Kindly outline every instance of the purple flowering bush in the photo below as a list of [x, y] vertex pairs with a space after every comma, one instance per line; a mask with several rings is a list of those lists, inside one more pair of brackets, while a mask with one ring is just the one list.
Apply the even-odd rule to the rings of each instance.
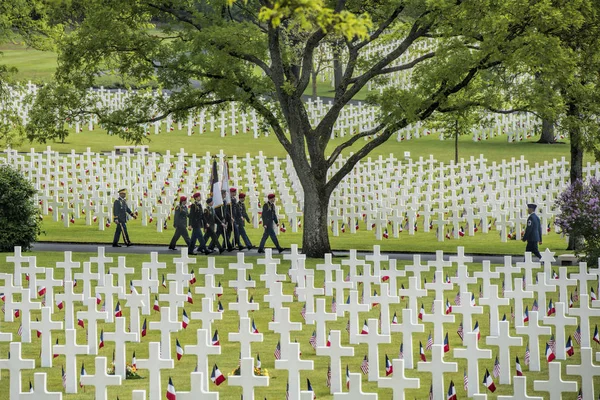
[[593, 178], [586, 182], [579, 180], [569, 186], [558, 198], [556, 202], [556, 206], [560, 211], [555, 223], [559, 226], [562, 232], [570, 236], [581, 237], [583, 240], [583, 247], [576, 250], [576, 254], [586, 260], [589, 265], [597, 265], [600, 254], [600, 180]]

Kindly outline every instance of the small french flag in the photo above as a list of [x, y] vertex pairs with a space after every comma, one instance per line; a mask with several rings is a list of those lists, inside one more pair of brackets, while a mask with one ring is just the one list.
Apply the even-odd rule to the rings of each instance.
[[186, 329], [189, 323], [189, 319], [187, 314], [185, 310], [186, 309], [183, 309], [182, 326], [183, 329]]
[[183, 349], [180, 344], [177, 338], [176, 340], [176, 344], [177, 360], [180, 360], [182, 357], [184, 353]]
[[225, 381], [225, 378], [221, 372], [216, 364], [215, 364], [212, 371], [211, 375], [211, 379], [213, 383], [214, 383], [218, 386]]

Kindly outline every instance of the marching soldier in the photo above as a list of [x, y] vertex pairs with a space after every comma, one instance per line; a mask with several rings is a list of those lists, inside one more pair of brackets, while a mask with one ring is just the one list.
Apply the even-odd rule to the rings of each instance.
[[280, 253], [284, 251], [284, 248], [280, 246], [275, 232], [275, 227], [278, 223], [278, 221], [274, 204], [275, 200], [275, 194], [268, 194], [268, 201], [263, 205], [262, 214], [262, 219], [264, 231], [259, 247], [258, 252], [260, 253], [264, 253], [264, 246], [268, 236], [270, 237], [279, 252]]
[[541, 255], [538, 248], [538, 244], [542, 244], [542, 230], [541, 223], [539, 218], [535, 212], [537, 205], [535, 204], [527, 204], [529, 216], [527, 220], [527, 225], [522, 241], [527, 242], [526, 251], [530, 252], [537, 257], [541, 259]]
[[[213, 202], [212, 197], [209, 197], [206, 202], [207, 206], [204, 211], [204, 219], [205, 229], [204, 240], [208, 247], [208, 252], [212, 252], [215, 246], [217, 246], [221, 255], [224, 251], [223, 247], [220, 243], [218, 237], [216, 233], [215, 225], [221, 225], [221, 220], [217, 216], [212, 206]], [[208, 239], [212, 239], [210, 245], [208, 245]]]
[[221, 191], [223, 201], [223, 205], [215, 209], [215, 215], [220, 222], [217, 225], [217, 229], [216, 234], [218, 238], [223, 238], [223, 242], [222, 246], [227, 248], [228, 251], [232, 251], [233, 248], [230, 242], [230, 231], [228, 232], [228, 227], [231, 219], [229, 209], [229, 203], [226, 202], [226, 190]]
[[239, 193], [239, 201], [233, 202], [232, 198], [232, 202], [234, 205], [233, 211], [234, 215], [234, 231], [236, 236], [235, 239], [236, 243], [238, 243], [240, 251], [244, 250], [240, 239], [240, 235], [249, 251], [254, 248], [245, 230], [245, 222], [251, 223], [248, 215], [246, 209], [244, 202], [246, 195], [243, 193]]
[[186, 244], [189, 246], [190, 240], [187, 230], [188, 222], [188, 209], [186, 204], [187, 200], [186, 196], [180, 196], [180, 202], [175, 208], [174, 221], [174, 225], [175, 231], [172, 239], [169, 246], [169, 250], [176, 250], [176, 244], [179, 238], [183, 237]]
[[201, 229], [204, 227], [204, 212], [201, 203], [201, 193], [197, 192], [192, 197], [194, 201], [190, 208], [189, 219], [189, 225], [192, 230], [192, 234], [188, 249], [188, 255], [196, 255], [194, 248], [197, 240], [200, 242], [197, 251], [207, 254], [209, 254], [206, 248], [206, 245], [203, 234]]
[[129, 208], [125, 199], [127, 193], [126, 189], [122, 189], [118, 191], [119, 197], [115, 201], [113, 207], [113, 215], [114, 221], [116, 225], [116, 229], [115, 234], [113, 240], [112, 247], [122, 247], [118, 244], [121, 233], [123, 236], [124, 244], [128, 247], [132, 245], [132, 244], [129, 238], [126, 224], [127, 222], [127, 215], [131, 216], [132, 218], [136, 219], [136, 217]]

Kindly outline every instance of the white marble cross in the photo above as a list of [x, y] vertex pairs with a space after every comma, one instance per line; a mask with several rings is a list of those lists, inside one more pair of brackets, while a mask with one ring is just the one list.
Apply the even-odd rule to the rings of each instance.
[[563, 397], [562, 393], [576, 393], [578, 389], [578, 383], [575, 381], [566, 381], [562, 379], [561, 372], [561, 363], [557, 361], [553, 361], [548, 364], [549, 370], [549, 377], [548, 381], [536, 380], [533, 383], [534, 391], [545, 392], [549, 394], [548, 400], [561, 400]]
[[104, 279], [104, 286], [97, 286], [95, 289], [96, 294], [100, 293], [104, 295], [104, 299], [106, 304], [107, 318], [105, 322], [110, 323], [114, 322], [115, 315], [114, 310], [114, 300], [113, 295], [117, 294], [120, 299], [124, 291], [123, 287], [115, 286], [114, 283], [112, 274], [107, 274]]
[[541, 397], [537, 396], [531, 396], [527, 395], [527, 389], [526, 376], [515, 376], [514, 379], [513, 391], [513, 395], [500, 395], [496, 398], [499, 400], [545, 400]]
[[320, 298], [315, 300], [317, 305], [315, 312], [306, 312], [306, 324], [316, 324], [317, 342], [317, 346], [321, 346], [325, 345], [326, 333], [326, 321], [336, 321], [337, 317], [335, 313], [330, 313], [326, 311], [326, 299]]
[[[168, 273], [166, 276], [168, 280], [175, 283], [177, 288], [177, 293], [185, 293], [184, 288], [189, 287], [189, 280], [191, 279], [191, 275], [188, 271], [188, 264], [184, 262], [175, 262], [175, 273]], [[181, 253], [185, 250], [187, 256], [187, 249], [183, 248]]]
[[287, 356], [284, 360], [283, 355], [280, 360], [275, 360], [275, 369], [288, 370], [289, 400], [299, 400], [300, 392], [300, 371], [305, 370], [314, 370], [314, 364], [312, 360], [300, 360], [300, 345], [297, 343], [288, 343], [289, 350]]
[[406, 277], [406, 272], [403, 268], [398, 270], [397, 263], [397, 259], [390, 259], [388, 262], [389, 266], [389, 270], [384, 270], [380, 272], [380, 277], [388, 276], [389, 278], [388, 282], [389, 286], [389, 291], [391, 295], [397, 293], [397, 277]]
[[[265, 273], [260, 275], [259, 279], [264, 282], [265, 288], [270, 289], [273, 284], [277, 282], [283, 282], [287, 279], [285, 274], [278, 274], [277, 271], [278, 263], [265, 263]], [[260, 263], [261, 259], [256, 263]]]
[[97, 311], [97, 303], [95, 297], [87, 297], [84, 302], [87, 308], [87, 311], [77, 311], [77, 319], [87, 320], [88, 337], [87, 342], [89, 351], [88, 354], [93, 355], [98, 355], [98, 346], [97, 323], [98, 320], [105, 320], [107, 311]]
[[354, 283], [350, 281], [346, 282], [345, 279], [343, 270], [336, 270], [335, 273], [336, 277], [335, 281], [329, 282], [325, 282], [326, 289], [328, 286], [332, 289], [335, 289], [335, 297], [337, 306], [336, 311], [337, 315], [341, 317], [344, 315], [344, 309], [339, 306], [345, 303], [344, 289], [349, 289], [349, 290], [354, 288]]
[[65, 281], [64, 294], [57, 294], [56, 297], [57, 301], [61, 301], [64, 303], [65, 323], [65, 329], [72, 329], [75, 327], [74, 322], [74, 302], [83, 302], [83, 295], [73, 292], [73, 282], [69, 281]]
[[58, 392], [47, 392], [47, 374], [45, 373], [39, 372], [34, 374], [33, 391], [25, 393], [21, 393], [19, 399], [32, 400], [62, 400], [62, 393]]
[[472, 274], [478, 279], [482, 279], [482, 292], [483, 297], [488, 297], [488, 288], [490, 287], [490, 283], [491, 279], [500, 279], [500, 272], [492, 272], [490, 266], [491, 264], [489, 260], [482, 260], [482, 271], [477, 271]]
[[250, 357], [242, 357], [240, 367], [240, 375], [238, 376], [233, 375], [229, 377], [229, 386], [242, 386], [242, 398], [250, 400], [254, 400], [254, 387], [265, 387], [269, 385], [269, 376], [258, 376], [254, 375], [254, 358]]
[[[417, 304], [418, 298], [427, 296], [427, 289], [420, 289], [420, 284], [416, 277], [414, 276], [408, 278], [409, 282], [409, 289], [398, 289], [399, 296], [408, 296], [408, 308], [412, 310], [417, 310]], [[411, 324], [418, 324], [417, 317], [417, 313], [413, 313]]]
[[454, 357], [467, 359], [467, 365], [468, 377], [470, 377], [467, 388], [469, 397], [479, 393], [479, 385], [480, 381], [479, 374], [479, 359], [491, 359], [492, 355], [491, 350], [485, 349], [479, 349], [478, 344], [477, 333], [473, 332], [465, 332], [463, 338], [463, 344], [467, 347], [463, 348], [454, 348]]
[[483, 305], [488, 306], [488, 312], [490, 319], [490, 335], [497, 336], [499, 331], [499, 306], [506, 306], [510, 304], [509, 299], [502, 297], [498, 297], [498, 285], [489, 285], [487, 292], [483, 297], [479, 299], [480, 304]]
[[31, 299], [37, 299], [37, 275], [45, 272], [45, 268], [41, 267], [37, 267], [36, 263], [37, 261], [36, 257], [34, 256], [29, 258], [29, 266], [21, 269], [21, 271], [29, 276], [29, 295]]
[[539, 315], [538, 311], [529, 311], [529, 322], [527, 326], [519, 327], [515, 328], [518, 335], [528, 335], [530, 354], [530, 360], [529, 371], [540, 372], [540, 362], [539, 339], [541, 335], [551, 335], [551, 328], [539, 325]]
[[[350, 249], [348, 259], [344, 259], [341, 261], [342, 265], [346, 265], [349, 266], [349, 273], [351, 277], [356, 276], [358, 275], [357, 271], [357, 267], [359, 266], [363, 266], [365, 265], [365, 261], [357, 257], [357, 250], [355, 249]], [[284, 257], [285, 259], [285, 254]]]
[[399, 296], [393, 295], [391, 293], [398, 293], [395, 291], [391, 292], [391, 288], [388, 287], [388, 283], [386, 282], [380, 284], [381, 293], [375, 296], [372, 296], [371, 300], [379, 304], [380, 309], [381, 313], [381, 330], [382, 334], [390, 335], [390, 317], [389, 304], [398, 304], [400, 300]]
[[79, 273], [75, 273], [74, 276], [75, 279], [82, 284], [82, 293], [85, 299], [93, 296], [91, 289], [91, 281], [98, 281], [99, 278], [98, 273], [91, 273], [91, 262], [83, 262], [83, 271]]
[[436, 250], [436, 259], [427, 263], [429, 267], [434, 267], [436, 270], [436, 272], [444, 272], [444, 268], [450, 267], [452, 266], [452, 262], [443, 260], [444, 256], [442, 250]]
[[52, 315], [52, 311], [51, 307], [42, 307], [41, 312], [41, 321], [36, 321], [31, 323], [31, 328], [41, 332], [40, 341], [41, 339], [41, 367], [52, 367], [53, 354], [52, 351], [52, 341], [51, 330], [63, 330], [63, 321], [52, 321], [51, 317]]
[[199, 286], [195, 287], [195, 294], [202, 294], [206, 297], [208, 297], [214, 300], [219, 296], [223, 294], [223, 288], [215, 285], [215, 275], [205, 275], [204, 282], [204, 286]]
[[333, 395], [333, 400], [354, 400], [358, 399], [365, 400], [377, 400], [379, 396], [375, 393], [363, 393], [361, 383], [362, 385], [361, 377], [359, 373], [350, 373], [350, 387], [349, 392], [338, 392]]
[[392, 332], [401, 332], [404, 346], [404, 356], [406, 369], [414, 369], [413, 363], [412, 338], [413, 333], [420, 333], [424, 332], [424, 325], [419, 323], [412, 324], [412, 322], [414, 311], [411, 309], [402, 309], [402, 321], [398, 324], [391, 325]]
[[365, 257], [366, 261], [371, 261], [373, 265], [373, 272], [375, 276], [380, 276], [381, 264], [384, 261], [389, 261], [389, 256], [380, 253], [380, 245], [373, 245], [373, 250], [372, 254], [367, 254]]
[[571, 278], [575, 279], [579, 281], [580, 293], [588, 295], [588, 282], [597, 282], [598, 277], [588, 272], [587, 262], [579, 262], [578, 272], [571, 274]]
[[[559, 278], [555, 282], [559, 289], [559, 301], [568, 304], [569, 300], [568, 287], [577, 285], [577, 280], [575, 279], [569, 278], [567, 271], [567, 267], [559, 267]], [[570, 310], [566, 309], [567, 313]]]
[[468, 284], [477, 284], [477, 278], [473, 277], [470, 277], [466, 266], [462, 265], [457, 267], [457, 272], [456, 277], [452, 278], [452, 282], [458, 284], [460, 292], [468, 292]]
[[220, 320], [223, 318], [223, 314], [217, 311], [213, 311], [213, 300], [206, 297], [202, 299], [202, 312], [191, 312], [191, 318], [195, 320], [200, 320], [202, 328], [207, 330], [208, 332], [212, 332], [212, 322], [217, 319]]
[[277, 320], [277, 313], [282, 310], [284, 302], [293, 302], [293, 295], [283, 295], [283, 286], [282, 282], [273, 282], [269, 288], [269, 293], [263, 297], [263, 300], [269, 304], [269, 307], [273, 309], [276, 315]]
[[255, 311], [259, 309], [259, 302], [250, 302], [248, 296], [248, 289], [238, 289], [238, 297], [236, 302], [229, 303], [229, 309], [232, 310], [237, 311], [240, 318], [247, 318], [250, 311]]
[[119, 299], [123, 299], [124, 294], [128, 287], [127, 282], [127, 274], [132, 274], [136, 271], [134, 268], [126, 266], [126, 257], [119, 256], [118, 259], [118, 267], [110, 267], [109, 271], [111, 275], [117, 275], [117, 286], [123, 289], [118, 295]]
[[522, 278], [515, 278], [514, 283], [513, 290], [505, 291], [505, 297], [514, 300], [515, 327], [522, 326], [524, 325], [523, 317], [523, 299], [529, 299], [533, 298], [533, 292], [523, 289]]
[[500, 374], [500, 384], [511, 384], [511, 370], [510, 366], [511, 362], [510, 351], [510, 347], [518, 346], [522, 345], [522, 337], [514, 337], [510, 336], [509, 321], [499, 321], [499, 332], [498, 336], [486, 336], [486, 344], [498, 346], [499, 350]]
[[[45, 296], [46, 304], [50, 305], [53, 307], [54, 303], [54, 287], [62, 287], [62, 281], [54, 278], [54, 268], [45, 268], [45, 277], [42, 279], [38, 279], [38, 284], [41, 288], [43, 286], [46, 290]], [[50, 312], [54, 312], [52, 307]]]
[[[9, 347], [10, 351], [10, 359], [0, 359], [0, 370], [5, 369], [9, 370], [10, 375], [9, 386], [9, 399], [18, 399], [20, 394], [22, 381], [21, 376], [21, 371], [27, 369], [35, 369], [35, 360], [23, 359], [21, 352], [21, 343], [17, 342], [12, 342]], [[3, 383], [2, 385], [5, 391], [7, 389]]]
[[191, 372], [190, 375], [190, 392], [177, 391], [177, 398], [180, 400], [195, 400], [199, 399], [214, 400], [219, 400], [219, 392], [212, 392], [208, 391], [208, 383], [205, 382], [207, 378], [206, 375], [200, 372]]
[[138, 334], [131, 332], [127, 332], [126, 325], [124, 317], [117, 317], [115, 320], [115, 332], [104, 332], [104, 341], [111, 341], [115, 343], [115, 375], [117, 375], [124, 379], [126, 378], [126, 342], [138, 342]]
[[368, 319], [367, 324], [369, 328], [369, 333], [366, 335], [357, 335], [357, 342], [360, 344], [367, 343], [368, 347], [368, 352], [369, 362], [377, 367], [369, 368], [368, 379], [370, 381], [377, 381], [379, 378], [379, 358], [378, 345], [384, 343], [391, 343], [391, 337], [392, 336], [378, 333], [378, 319]]
[[6, 262], [13, 263], [14, 265], [13, 269], [13, 273], [14, 285], [18, 286], [18, 287], [22, 286], [22, 275], [25, 273], [21, 271], [24, 267], [20, 266], [24, 263], [28, 264], [30, 260], [28, 256], [22, 256], [21, 246], [14, 246], [14, 256], [6, 256]]
[[407, 389], [416, 389], [420, 388], [420, 378], [409, 378], [404, 375], [404, 360], [398, 359], [393, 359], [392, 363], [394, 374], [389, 378], [379, 378], [378, 385], [381, 388], [390, 388], [393, 392], [392, 400], [404, 400], [405, 396], [404, 391]]
[[167, 264], [164, 262], [158, 262], [158, 252], [151, 252], [150, 254], [151, 258], [151, 262], [142, 262], [142, 270], [148, 269], [150, 273], [149, 277], [152, 280], [154, 280], [158, 282], [159, 278], [159, 274], [158, 270], [166, 268]]
[[331, 296], [333, 295], [331, 287], [328, 286], [327, 283], [332, 281], [332, 273], [340, 269], [340, 264], [334, 264], [332, 261], [332, 254], [330, 253], [325, 254], [324, 263], [316, 264], [316, 269], [320, 271], [324, 271], [325, 275], [324, 281], [325, 283], [325, 296]]
[[178, 332], [181, 328], [181, 324], [177, 320], [173, 321], [171, 318], [170, 308], [166, 307], [161, 307], [161, 312], [160, 310], [161, 317], [160, 321], [150, 321], [150, 329], [155, 329], [160, 330], [161, 340], [160, 342], [161, 358], [168, 360], [171, 360], [171, 332]]
[[[89, 261], [98, 265], [97, 272], [98, 270], [98, 279], [99, 277], [98, 283], [99, 287], [104, 285], [105, 272], [106, 264], [113, 262], [113, 257], [105, 257], [105, 247], [98, 246], [97, 250], [98, 256], [96, 257], [91, 257]], [[99, 224], [102, 225], [104, 224]]]
[[[547, 280], [543, 273], [538, 273], [538, 279], [537, 284], [533, 285], [533, 290], [537, 295], [537, 300], [542, 310], [547, 306], [546, 293], [555, 293], [556, 289], [556, 285], [554, 283], [554, 279], [549, 280], [550, 283], [547, 283]], [[542, 315], [542, 321], [545, 317], [547, 312], [542, 312], [541, 317]]]
[[141, 288], [141, 296], [143, 296], [143, 304], [141, 308], [143, 315], [150, 315], [151, 309], [150, 294], [158, 292], [158, 280], [152, 279], [150, 276], [151, 271], [147, 268], [142, 268], [141, 273], [141, 278], [138, 280], [132, 280], [133, 285]]
[[[161, 400], [163, 397], [163, 393], [161, 387], [161, 369], [173, 369], [174, 365], [174, 361], [171, 359], [165, 359], [161, 357], [161, 349], [160, 351], [161, 344], [157, 342], [150, 342], [148, 348], [148, 359], [138, 359], [137, 362], [138, 369], [145, 369], [149, 371], [148, 381], [150, 386], [149, 395], [149, 400]], [[167, 313], [169, 308], [164, 308]]]
[[349, 326], [350, 344], [358, 344], [356, 336], [357, 336], [359, 320], [359, 313], [369, 311], [371, 305], [359, 303], [359, 298], [357, 290], [351, 290], [349, 295], [350, 301], [348, 304], [344, 303], [336, 305], [339, 310], [341, 308], [343, 312], [348, 312], [349, 316]]
[[457, 363], [453, 362], [445, 362], [443, 358], [444, 353], [443, 350], [443, 345], [434, 344], [432, 348], [432, 356], [431, 361], [427, 362], [419, 361], [417, 367], [419, 371], [430, 372], [432, 376], [433, 391], [434, 399], [441, 399], [445, 394], [444, 373], [449, 372], [457, 372], [458, 368]]
[[281, 359], [287, 359], [289, 348], [288, 346], [291, 342], [290, 337], [290, 331], [301, 331], [303, 324], [298, 322], [290, 322], [290, 308], [284, 307], [275, 313], [275, 319], [273, 322], [269, 322], [269, 329], [280, 335], [281, 349]]
[[596, 317], [600, 317], [600, 308], [590, 307], [589, 295], [581, 294], [578, 308], [571, 308], [569, 314], [573, 316], [579, 317], [581, 328], [582, 335], [581, 336], [581, 347], [590, 347], [590, 318]]
[[444, 323], [454, 323], [455, 317], [450, 314], [446, 315], [445, 310], [444, 302], [441, 300], [434, 300], [434, 305], [435, 305], [433, 314], [426, 314], [422, 317], [424, 322], [429, 322], [433, 323], [434, 327], [434, 344], [444, 345]]
[[473, 325], [472, 322], [472, 316], [478, 314], [483, 314], [483, 306], [473, 306], [471, 303], [472, 294], [469, 292], [461, 292], [460, 294], [461, 304], [453, 306], [453, 312], [463, 315], [463, 324], [465, 331], [470, 331]]
[[177, 316], [179, 307], [183, 307], [184, 304], [187, 298], [187, 294], [182, 293], [180, 290], [181, 285], [174, 281], [169, 281], [169, 294], [159, 294], [159, 300], [168, 303], [171, 315]]
[[532, 258], [532, 252], [525, 252], [524, 262], [517, 262], [516, 264], [517, 268], [520, 268], [524, 269], [524, 274], [527, 285], [533, 285], [533, 274], [535, 270], [541, 268], [541, 264], [538, 262], [534, 262]]
[[566, 316], [567, 305], [563, 302], [556, 302], [555, 305], [556, 312], [554, 316], [545, 317], [543, 323], [546, 325], [551, 325], [555, 326], [556, 336], [556, 343], [557, 343], [555, 355], [557, 360], [566, 360], [566, 350], [563, 343], [566, 343], [566, 339], [565, 328], [568, 326], [578, 326], [577, 318]]
[[77, 393], [77, 374], [78, 376], [76, 355], [84, 355], [88, 354], [88, 345], [78, 345], [76, 342], [76, 333], [75, 329], [65, 329], [65, 345], [53, 345], [53, 354], [65, 355], [66, 392], [67, 393]]
[[64, 269], [64, 281], [73, 281], [72, 270], [80, 268], [80, 262], [76, 262], [72, 261], [72, 251], [64, 251], [64, 261], [55, 262], [56, 268]]
[[330, 330], [330, 346], [321, 346], [317, 347], [316, 352], [318, 356], [326, 356], [330, 358], [331, 374], [331, 383], [330, 390], [331, 394], [342, 391], [342, 386], [341, 357], [354, 357], [354, 347], [343, 347], [341, 344], [341, 332], [338, 330]]
[[253, 288], [257, 285], [255, 281], [250, 281], [246, 278], [247, 276], [247, 271], [253, 269], [253, 264], [245, 262], [244, 257], [244, 253], [238, 251], [237, 256], [237, 263], [229, 263], [229, 269], [237, 270], [237, 279], [229, 281], [229, 286], [239, 291], [241, 289]]
[[434, 299], [437, 300], [444, 301], [444, 290], [452, 290], [454, 284], [445, 282], [444, 276], [442, 271], [437, 271], [433, 274], [435, 274], [435, 278], [434, 282], [429, 282], [424, 285], [426, 290], [432, 290], [436, 293]]
[[86, 374], [80, 378], [82, 385], [91, 385], [95, 387], [95, 400], [107, 400], [107, 386], [120, 386], [124, 378], [118, 374], [112, 375], [107, 375], [107, 361], [106, 357], [95, 357], [95, 374], [93, 375]]
[[139, 294], [134, 287], [133, 293], [125, 294], [126, 306], [129, 310], [130, 319], [129, 323], [130, 331], [138, 335], [138, 342], [141, 337], [140, 326], [140, 312], [145, 306], [145, 304], [149, 304], [148, 299], [143, 294]]
[[221, 346], [213, 346], [211, 342], [210, 332], [206, 329], [197, 329], [196, 333], [197, 339], [197, 345], [185, 345], [185, 353], [188, 355], [196, 355], [196, 363], [198, 372], [202, 373], [202, 378], [204, 381], [204, 388], [208, 389], [209, 385], [210, 374], [208, 364], [208, 355], [221, 355]]
[[[6, 305], [7, 312], [11, 312], [11, 311], [16, 309], [20, 310], [21, 316], [22, 331], [21, 342], [26, 343], [31, 343], [31, 310], [37, 310], [41, 308], [41, 304], [36, 301], [32, 301], [27, 290], [25, 289], [19, 289], [13, 293], [20, 294], [21, 300], [19, 301], [13, 301], [9, 308], [8, 301]], [[71, 316], [72, 319], [72, 313]]]
[[252, 333], [251, 326], [251, 322], [250, 318], [243, 317], [241, 319], [240, 317], [239, 332], [230, 332], [228, 335], [229, 341], [234, 342], [240, 342], [240, 352], [242, 358], [251, 357], [251, 342], [263, 342], [263, 334], [261, 333], [256, 334]]
[[512, 265], [512, 256], [504, 256], [504, 266], [496, 268], [496, 272], [502, 273], [504, 278], [504, 285], [505, 291], [512, 291], [513, 280], [512, 275], [520, 273], [521, 268], [517, 268]]
[[592, 349], [589, 347], [582, 347], [580, 351], [581, 355], [581, 363], [577, 365], [567, 365], [566, 370], [567, 374], [581, 377], [581, 386], [583, 393], [583, 399], [594, 399], [595, 389], [595, 384], [599, 381], [594, 378], [600, 376], [600, 365], [594, 365], [592, 358]]

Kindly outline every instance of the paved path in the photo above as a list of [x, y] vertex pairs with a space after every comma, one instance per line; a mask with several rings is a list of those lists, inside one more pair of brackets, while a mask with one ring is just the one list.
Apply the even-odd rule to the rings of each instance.
[[[97, 243], [81, 244], [49, 242], [38, 242], [33, 247], [33, 251], [54, 251], [61, 252], [65, 251], [82, 252], [89, 252], [96, 253], [99, 246], [106, 247], [106, 253], [119, 254], [150, 254], [150, 252], [156, 252], [160, 254], [179, 254], [180, 251], [171, 251], [164, 245], [137, 245], [130, 247], [113, 248], [110, 244]], [[403, 260], [413, 260], [413, 254], [421, 254], [421, 261], [429, 261], [435, 259], [435, 253], [415, 253], [393, 252], [383, 252], [392, 259]], [[466, 254], [473, 257], [474, 262], [480, 263], [484, 260], [488, 260], [494, 264], [504, 264], [504, 255], [472, 255]], [[348, 256], [349, 252], [345, 250], [333, 251], [334, 256]], [[248, 256], [260, 256], [255, 248], [251, 251], [245, 250], [244, 253]], [[519, 262], [524, 260], [523, 255], [512, 255], [512, 262]], [[225, 251], [222, 256], [235, 255], [238, 251], [229, 252]], [[363, 257], [371, 252], [359, 251], [358, 254]], [[457, 255], [452, 253], [444, 253], [445, 259], [452, 255]], [[215, 252], [211, 256], [219, 256], [219, 252]], [[200, 255], [197, 257], [204, 257], [204, 255]], [[289, 250], [283, 253], [289, 253]], [[274, 251], [275, 255], [278, 252]]]

